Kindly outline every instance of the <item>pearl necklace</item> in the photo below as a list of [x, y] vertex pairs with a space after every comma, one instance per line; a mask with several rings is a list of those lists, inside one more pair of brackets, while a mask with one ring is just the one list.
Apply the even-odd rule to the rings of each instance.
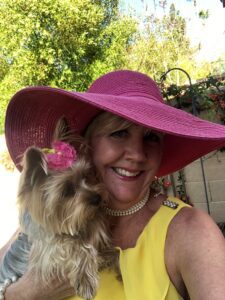
[[149, 198], [150, 193], [150, 189], [149, 188], [147, 192], [144, 197], [144, 198], [134, 205], [129, 208], [125, 210], [122, 210], [112, 209], [106, 206], [104, 206], [104, 209], [107, 215], [114, 216], [124, 216], [131, 215], [135, 213], [144, 207], [147, 202]]

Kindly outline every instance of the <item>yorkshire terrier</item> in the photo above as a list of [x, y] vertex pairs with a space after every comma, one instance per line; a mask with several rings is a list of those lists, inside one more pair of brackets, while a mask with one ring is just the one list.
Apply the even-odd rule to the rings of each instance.
[[[32, 246], [28, 247], [30, 251], [28, 268], [36, 272], [44, 282], [49, 282], [57, 276], [61, 280], [69, 280], [70, 284], [74, 287], [75, 295], [85, 299], [92, 299], [95, 295], [98, 287], [99, 271], [105, 268], [115, 268], [119, 279], [120, 278], [118, 265], [118, 251], [112, 247], [108, 233], [107, 223], [103, 206], [105, 201], [107, 201], [107, 194], [103, 185], [98, 178], [90, 161], [87, 161], [87, 156], [78, 155], [76, 159], [71, 165], [62, 170], [58, 168], [60, 157], [56, 157], [57, 168], [52, 168], [51, 161], [43, 150], [31, 146], [26, 152], [23, 161], [23, 169], [20, 180], [18, 196], [19, 212], [21, 227], [22, 231], [28, 236], [28, 241]], [[61, 147], [68, 147], [68, 144], [64, 142], [58, 142]], [[63, 155], [60, 149], [56, 155]]]

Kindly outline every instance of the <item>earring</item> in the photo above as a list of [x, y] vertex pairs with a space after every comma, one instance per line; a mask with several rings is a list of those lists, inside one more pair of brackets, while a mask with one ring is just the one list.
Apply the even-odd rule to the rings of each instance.
[[163, 191], [163, 189], [162, 180], [156, 176], [155, 177], [152, 183], [151, 184], [151, 189], [155, 192], [153, 197], [155, 198], [159, 196], [160, 194], [164, 194]]

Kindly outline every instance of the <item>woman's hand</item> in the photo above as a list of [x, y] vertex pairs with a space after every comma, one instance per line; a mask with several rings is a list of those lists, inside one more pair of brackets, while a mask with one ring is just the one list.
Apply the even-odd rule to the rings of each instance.
[[74, 295], [74, 290], [68, 282], [61, 282], [55, 279], [49, 284], [42, 282], [34, 273], [29, 271], [15, 283], [11, 285], [6, 289], [5, 298], [7, 300], [59, 300]]

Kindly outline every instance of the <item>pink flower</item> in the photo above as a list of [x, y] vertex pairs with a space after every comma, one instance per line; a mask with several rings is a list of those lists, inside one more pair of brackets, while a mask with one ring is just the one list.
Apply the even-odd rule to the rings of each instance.
[[77, 157], [77, 155], [75, 149], [69, 144], [61, 141], [57, 141], [52, 144], [53, 149], [49, 150], [46, 156], [48, 163], [48, 165], [49, 169], [58, 170], [64, 170], [72, 166], [72, 164], [76, 161]]
[[170, 187], [172, 184], [169, 180], [164, 180], [163, 182], [163, 186], [166, 188]]

